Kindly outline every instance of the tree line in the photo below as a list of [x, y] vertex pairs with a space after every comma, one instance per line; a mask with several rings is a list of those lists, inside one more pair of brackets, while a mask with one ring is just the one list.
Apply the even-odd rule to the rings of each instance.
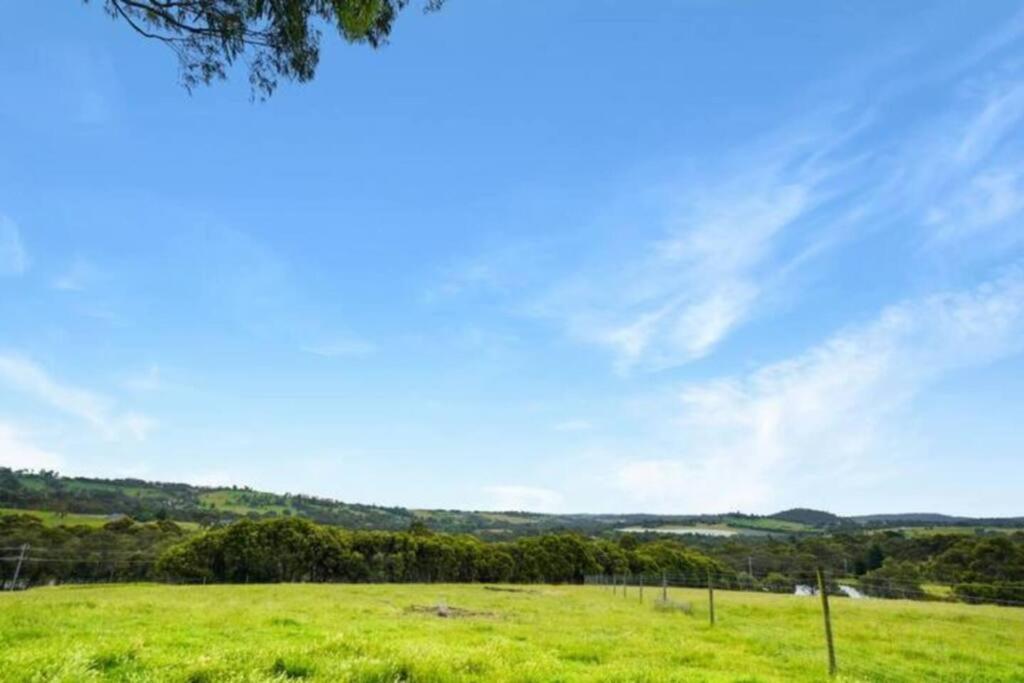
[[318, 524], [302, 518], [243, 520], [205, 531], [191, 532], [168, 520], [140, 523], [125, 517], [98, 527], [78, 526], [49, 527], [31, 515], [0, 516], [0, 548], [7, 548], [0, 571], [8, 571], [22, 543], [31, 547], [20, 576], [28, 586], [59, 582], [110, 580], [159, 580], [189, 582], [453, 582], [582, 583], [586, 575], [670, 572], [731, 573], [725, 565], [674, 540], [661, 539], [633, 545], [566, 532], [545, 534], [502, 542], [487, 542], [469, 535], [432, 532], [421, 523], [413, 523], [407, 531], [361, 531]]
[[240, 521], [203, 531], [190, 531], [167, 519], [141, 523], [125, 516], [99, 526], [48, 526], [30, 514], [0, 515], [0, 578], [8, 578], [22, 544], [31, 546], [20, 577], [31, 586], [49, 582], [155, 580], [233, 582], [321, 581], [382, 582], [414, 581], [579, 583], [588, 575], [657, 575], [664, 573], [700, 577], [711, 571], [721, 586], [791, 593], [797, 584], [807, 583], [817, 566], [827, 567], [833, 577], [846, 576], [865, 593], [880, 597], [927, 599], [926, 583], [949, 585], [954, 598], [969, 602], [1024, 602], [1024, 533], [979, 535], [947, 534], [912, 536], [896, 532], [788, 538], [666, 539], [662, 536], [589, 537], [575, 532], [556, 532], [491, 543], [466, 534], [435, 533], [416, 520], [404, 531], [366, 531], [321, 525], [299, 517]]
[[772, 591], [791, 592], [797, 584], [806, 582], [818, 566], [828, 568], [831, 575], [850, 577], [867, 594], [879, 597], [922, 599], [929, 597], [925, 587], [929, 583], [950, 586], [956, 598], [969, 602], [1006, 601], [1024, 602], [1024, 532], [996, 532], [919, 534], [891, 530], [883, 531], [838, 532], [812, 536], [772, 537], [736, 536], [726, 539], [691, 538], [687, 543], [731, 568], [740, 581]]
[[582, 583], [586, 576], [601, 573], [630, 573], [711, 571], [728, 572], [724, 565], [673, 540], [654, 540], [629, 549], [611, 540], [591, 538], [572, 532], [544, 534], [505, 542], [485, 542], [471, 535], [435, 533], [418, 523], [405, 532], [348, 530], [316, 524], [302, 518], [255, 521], [245, 520], [197, 535], [164, 551], [154, 570], [170, 580], [237, 582], [343, 581], [348, 582], [490, 582], [513, 583]]
[[23, 563], [19, 575], [23, 585], [40, 585], [50, 582], [139, 581], [154, 578], [153, 568], [160, 554], [167, 548], [187, 538], [188, 532], [177, 524], [166, 520], [139, 524], [126, 516], [96, 527], [82, 525], [66, 526], [47, 526], [40, 518], [27, 514], [0, 515], [0, 566], [0, 583], [8, 580], [24, 545], [28, 547], [27, 561]]

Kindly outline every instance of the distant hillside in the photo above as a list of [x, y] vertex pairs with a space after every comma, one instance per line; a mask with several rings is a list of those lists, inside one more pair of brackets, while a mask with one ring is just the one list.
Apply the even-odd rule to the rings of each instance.
[[59, 476], [56, 472], [15, 471], [0, 466], [0, 515], [15, 510], [35, 511], [42, 518], [56, 524], [88, 523], [101, 524], [103, 516], [128, 516], [141, 522], [166, 519], [190, 525], [211, 526], [246, 518], [257, 519], [296, 516], [322, 523], [354, 529], [403, 530], [418, 521], [437, 531], [473, 534], [482, 538], [505, 539], [567, 529], [590, 535], [613, 533], [628, 527], [644, 533], [679, 533], [684, 527], [729, 529], [753, 535], [799, 535], [837, 529], [866, 528], [874, 529], [907, 526], [959, 526], [1024, 527], [1024, 518], [981, 520], [927, 513], [895, 515], [870, 515], [846, 518], [824, 511], [802, 508], [786, 510], [770, 516], [748, 515], [739, 513], [688, 515], [614, 514], [547, 514], [517, 511], [496, 512], [451, 510], [424, 510], [350, 503], [300, 494], [279, 494], [253, 490], [247, 487], [209, 487], [128, 479], [107, 479]]
[[296, 516], [322, 523], [354, 529], [407, 530], [414, 521], [421, 521], [434, 530], [457, 533], [471, 533], [482, 537], [503, 538], [567, 529], [595, 534], [650, 519], [651, 515], [552, 515], [516, 511], [496, 512], [479, 512], [452, 510], [420, 510], [349, 503], [301, 494], [278, 494], [258, 491], [245, 487], [207, 487], [178, 483], [151, 482], [137, 479], [104, 479], [80, 477], [62, 477], [54, 472], [27, 472], [0, 468], [0, 508], [43, 512], [48, 519], [72, 519], [71, 515], [125, 515], [140, 521], [164, 519], [207, 526], [225, 523], [244, 518], [257, 519]]
[[888, 514], [874, 514], [853, 516], [846, 519], [862, 525], [879, 526], [994, 526], [999, 527], [1024, 525], [1024, 517], [994, 518], [954, 516], [937, 513], [890, 513]]
[[831, 513], [824, 511], [805, 508], [793, 508], [770, 515], [770, 518], [780, 520], [821, 528], [840, 524], [843, 522], [843, 518]]
[[411, 512], [403, 509], [339, 503], [309, 496], [271, 494], [238, 487], [226, 488], [198, 487], [186, 484], [151, 482], [135, 479], [101, 479], [78, 477], [61, 477], [52, 472], [20, 472], [0, 467], [0, 507], [47, 510], [55, 512], [129, 516], [141, 521], [164, 519], [210, 524], [245, 517], [285, 516], [293, 514], [329, 523], [344, 524], [359, 528], [406, 528], [412, 518]]
[[655, 533], [662, 529], [693, 525], [735, 529], [745, 533], [782, 534], [813, 532], [806, 524], [742, 514], [673, 516], [642, 514], [546, 514], [516, 511], [494, 512], [450, 510], [424, 510], [357, 504], [298, 494], [277, 494], [253, 490], [247, 487], [208, 487], [177, 483], [152, 482], [136, 479], [106, 479], [60, 476], [54, 472], [26, 472], [0, 468], [0, 509], [36, 511], [51, 523], [90, 520], [82, 515], [101, 516], [90, 521], [101, 524], [103, 516], [128, 516], [140, 521], [167, 519], [182, 523], [207, 526], [226, 523], [243, 518], [304, 517], [317, 522], [354, 529], [405, 530], [416, 520], [437, 531], [474, 534], [483, 538], [504, 539], [561, 530], [571, 530], [593, 535], [615, 532], [625, 528], [639, 528]]
[[861, 515], [849, 517], [850, 520], [860, 523], [871, 523], [875, 522], [888, 523], [952, 524], [968, 523], [974, 520], [970, 518], [953, 516], [936, 513], [896, 513], [894, 514], [877, 514]]

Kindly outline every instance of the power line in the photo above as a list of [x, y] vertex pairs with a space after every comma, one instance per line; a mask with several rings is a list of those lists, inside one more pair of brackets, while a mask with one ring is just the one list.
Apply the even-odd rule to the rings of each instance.
[[[81, 564], [85, 563], [96, 564], [114, 565], [127, 564], [155, 564], [157, 560], [114, 560], [92, 559], [35, 558], [28, 556], [22, 559], [25, 564], [38, 563], [50, 563]], [[22, 558], [16, 556], [2, 557], [0, 560], [17, 561]]]

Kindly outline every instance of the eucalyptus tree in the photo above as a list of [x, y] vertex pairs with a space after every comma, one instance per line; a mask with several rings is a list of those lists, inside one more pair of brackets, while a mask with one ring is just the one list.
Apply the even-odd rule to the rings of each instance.
[[[182, 84], [188, 89], [225, 79], [231, 66], [240, 61], [247, 63], [249, 80], [254, 96], [263, 99], [272, 95], [280, 79], [304, 82], [313, 79], [319, 62], [321, 39], [325, 29], [334, 30], [345, 41], [377, 48], [386, 43], [398, 14], [410, 4], [410, 0], [102, 0], [102, 5], [113, 18], [123, 22], [142, 37], [161, 43], [173, 50], [179, 61]], [[422, 0], [423, 11], [438, 11], [445, 0]]]

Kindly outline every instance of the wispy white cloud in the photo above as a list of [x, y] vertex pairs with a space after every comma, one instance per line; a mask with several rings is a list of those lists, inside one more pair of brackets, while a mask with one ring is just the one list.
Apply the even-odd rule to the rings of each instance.
[[864, 464], [883, 465], [891, 447], [903, 438], [895, 417], [925, 388], [958, 368], [982, 366], [1024, 350], [1024, 270], [1018, 267], [971, 290], [936, 295], [891, 306], [869, 324], [845, 330], [799, 356], [764, 367], [748, 375], [689, 385], [680, 394], [678, 429], [682, 436], [679, 456], [628, 459], [619, 464], [615, 484], [633, 500], [655, 509], [763, 509], [779, 491], [793, 488], [795, 479], [831, 480]]
[[0, 466], [8, 467], [14, 469], [50, 469], [57, 470], [62, 468], [64, 464], [64, 459], [58, 455], [29, 443], [26, 439], [26, 435], [11, 424], [4, 422], [0, 422]]
[[1024, 113], [1024, 82], [1015, 79], [999, 78], [993, 82], [985, 84], [983, 92], [973, 92], [973, 87], [969, 93], [972, 98], [982, 98], [983, 106], [969, 121], [959, 138], [953, 151], [953, 159], [960, 164], [974, 164], [988, 156], [1001, 141], [1017, 127]]
[[560, 321], [574, 338], [608, 348], [614, 353], [618, 370], [627, 372], [636, 367], [655, 369], [675, 366], [704, 357], [751, 316], [787, 265], [827, 235], [827, 229], [805, 230], [818, 209], [832, 198], [834, 189], [850, 162], [839, 165], [827, 159], [832, 146], [840, 145], [849, 132], [846, 128], [820, 136], [786, 133], [790, 137], [753, 146], [724, 167], [678, 182], [676, 191], [664, 199], [665, 207], [655, 225], [647, 227], [639, 248], [615, 255], [559, 284], [539, 298], [534, 308], [539, 315]]
[[[964, 80], [950, 109], [922, 122], [921, 131], [889, 150], [876, 145], [868, 158], [843, 144], [843, 137], [857, 140], [861, 125], [820, 124], [789, 142], [742, 153], [730, 173], [706, 176], [670, 212], [664, 237], [639, 261], [619, 263], [594, 277], [582, 288], [592, 299], [576, 297], [560, 309], [577, 337], [612, 348], [620, 369], [670, 367], [704, 357], [748, 319], [774, 289], [784, 283], [791, 270], [839, 245], [873, 236], [897, 220], [919, 220], [927, 243], [937, 244], [954, 258], [963, 258], [962, 247], [951, 244], [986, 230], [986, 250], [1001, 253], [1024, 242], [1024, 175], [1019, 171], [1024, 153], [1021, 137], [1024, 121], [1024, 82], [997, 66], [984, 76]], [[827, 121], [834, 111], [821, 115]]]
[[[934, 227], [934, 240], [943, 243], [975, 236], [990, 229], [998, 228], [1008, 221], [1019, 219], [1024, 211], [1024, 175], [1016, 168], [1004, 168], [984, 172], [972, 178], [960, 189], [952, 193], [940, 203], [929, 208], [925, 221], [926, 225]], [[1024, 239], [1024, 229], [1016, 232], [1017, 241]]]
[[551, 489], [536, 487], [513, 485], [497, 485], [483, 488], [488, 499], [482, 509], [505, 511], [525, 511], [548, 512], [557, 510], [562, 505], [562, 495]]
[[1020, 170], [1024, 154], [1024, 81], [999, 69], [985, 75], [963, 80], [947, 110], [922, 123], [917, 133], [909, 136], [895, 155], [892, 168], [877, 189], [875, 202], [891, 214], [918, 221], [924, 230], [924, 242], [935, 252], [945, 252], [955, 258], [964, 254], [964, 243], [984, 234], [989, 247], [996, 246], [1003, 250], [1020, 242], [1019, 224], [1024, 216], [1024, 175]]
[[[620, 224], [611, 239], [602, 229], [588, 231], [561, 264], [562, 270], [522, 295], [527, 313], [556, 322], [575, 340], [610, 350], [616, 369], [627, 375], [635, 369], [661, 370], [705, 358], [746, 323], [782, 307], [799, 305], [800, 291], [795, 285], [820, 262], [839, 253], [839, 248], [904, 234], [910, 244], [936, 244], [950, 260], [965, 261], [978, 246], [965, 250], [962, 243], [983, 232], [990, 266], [1024, 241], [1024, 177], [1019, 170], [1024, 159], [1024, 82], [1017, 76], [1019, 64], [972, 63], [972, 71], [952, 70], [941, 94], [900, 90], [894, 97], [936, 97], [936, 106], [898, 123], [866, 100], [843, 107], [820, 106], [802, 119], [700, 163], [699, 171], [665, 181], [664, 177], [624, 192], [629, 210], [612, 210]], [[469, 261], [452, 290], [474, 287], [489, 291], [526, 259], [508, 265], [506, 256]], [[971, 59], [980, 63], [1019, 37], [1023, 13], [1013, 19], [1014, 28]], [[915, 81], [917, 89], [933, 88], [934, 82]], [[604, 254], [600, 244], [615, 244]]]
[[21, 239], [20, 232], [16, 223], [5, 215], [0, 215], [0, 276], [20, 275], [26, 271], [30, 264], [29, 258]]
[[12, 386], [63, 413], [85, 421], [107, 439], [114, 440], [128, 438], [143, 441], [156, 425], [155, 420], [139, 413], [115, 411], [112, 399], [96, 393], [57, 381], [37, 364], [23, 357], [11, 354], [0, 354], [0, 379]]

